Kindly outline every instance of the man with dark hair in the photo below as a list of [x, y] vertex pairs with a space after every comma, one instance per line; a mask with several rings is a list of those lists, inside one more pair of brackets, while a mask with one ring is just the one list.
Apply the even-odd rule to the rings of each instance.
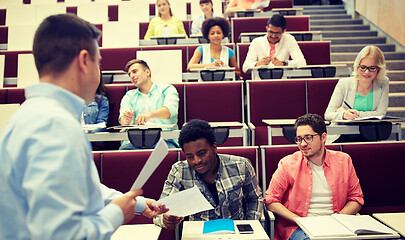
[[364, 203], [363, 195], [360, 184], [350, 157], [348, 154], [338, 151], [329, 150], [325, 148], [325, 143], [327, 134], [325, 122], [319, 115], [313, 114], [308, 114], [298, 118], [295, 123], [296, 135], [295, 141], [298, 145], [299, 151], [287, 156], [280, 160], [278, 168], [273, 175], [266, 193], [265, 202], [267, 209], [273, 212], [277, 215], [276, 230], [275, 238], [288, 239], [308, 239], [304, 232], [295, 223], [294, 218], [299, 217], [326, 215], [330, 215], [334, 213], [349, 214], [356, 214]]
[[266, 27], [267, 35], [255, 38], [251, 43], [243, 66], [243, 71], [247, 72], [249, 68], [265, 65], [276, 66], [289, 66], [298, 67], [306, 65], [306, 61], [295, 38], [291, 34], [285, 33], [286, 29], [286, 20], [284, 16], [276, 14], [269, 19]]
[[79, 122], [85, 103], [93, 99], [100, 80], [100, 72], [99, 68], [100, 56], [97, 42], [100, 32], [91, 24], [71, 14], [51, 15], [41, 23], [35, 35], [33, 47], [34, 56], [41, 83], [25, 88], [26, 100], [8, 122], [0, 136], [0, 194], [2, 198], [0, 202], [0, 239], [109, 239], [114, 231], [122, 224], [132, 219], [136, 211], [150, 217], [155, 216], [163, 211], [162, 205], [153, 210], [152, 204], [155, 200], [140, 198], [141, 190], [131, 191], [124, 194], [108, 188], [100, 183], [88, 139]]
[[[170, 84], [162, 83], [154, 83], [151, 79], [151, 70], [145, 61], [137, 59], [133, 59], [126, 64], [125, 69], [129, 76], [132, 83], [136, 88], [136, 89], [128, 91], [122, 99], [120, 109], [119, 121], [121, 125], [139, 125], [148, 124], [171, 125], [176, 125], [172, 128], [167, 128], [167, 130], [172, 130], [177, 129], [179, 97], [176, 88]], [[119, 150], [132, 150], [137, 148], [128, 141], [124, 141]], [[172, 139], [170, 140], [166, 140], [166, 142], [170, 148], [177, 148], [177, 142]]]
[[[260, 188], [253, 168], [249, 160], [245, 158], [236, 156], [221, 154], [217, 154], [217, 147], [214, 132], [210, 125], [206, 121], [195, 119], [188, 122], [181, 130], [179, 137], [179, 143], [186, 157], [186, 161], [180, 161], [174, 164], [165, 182], [160, 198], [163, 198], [174, 193], [197, 186], [201, 192], [214, 208], [213, 210], [205, 211], [190, 216], [190, 220], [205, 221], [221, 218], [241, 219], [259, 219], [262, 214], [263, 202], [262, 192]], [[162, 227], [173, 229], [182, 221], [182, 218], [165, 214], [154, 217], [154, 223]]]

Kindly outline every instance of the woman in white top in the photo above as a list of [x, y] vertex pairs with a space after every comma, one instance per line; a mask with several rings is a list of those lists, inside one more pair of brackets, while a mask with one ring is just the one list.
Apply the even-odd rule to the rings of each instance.
[[[325, 113], [325, 120], [340, 120], [344, 119], [351, 120], [360, 117], [378, 116], [385, 115], [388, 107], [389, 81], [387, 75], [386, 64], [384, 56], [381, 50], [376, 46], [369, 45], [363, 48], [356, 57], [353, 67], [352, 77], [340, 79], [335, 88]], [[334, 142], [350, 142], [367, 141], [360, 135], [341, 135], [339, 139]]]
[[149, 24], [148, 29], [144, 37], [144, 39], [150, 40], [150, 36], [166, 36], [180, 34], [184, 34], [187, 39], [187, 35], [184, 28], [183, 22], [178, 18], [174, 16], [171, 9], [170, 4], [168, 0], [157, 0], [156, 5], [158, 9], [158, 17], [152, 19]]
[[211, 18], [204, 21], [202, 25], [202, 33], [205, 39], [209, 40], [210, 44], [203, 45], [198, 47], [195, 51], [193, 56], [188, 63], [187, 70], [194, 68], [217, 67], [221, 67], [225, 66], [234, 67], [236, 76], [238, 79], [240, 76], [240, 70], [237, 64], [235, 53], [233, 50], [225, 46], [222, 46], [222, 39], [229, 36], [229, 22], [225, 18], [219, 17]]
[[200, 34], [203, 21], [209, 18], [215, 17], [220, 15], [218, 15], [214, 14], [213, 9], [213, 4], [212, 0], [200, 0], [199, 2], [201, 10], [203, 13], [203, 15], [198, 16], [194, 18], [192, 23], [191, 34]]
[[325, 113], [325, 120], [338, 120], [345, 119], [352, 120], [358, 117], [365, 117], [370, 116], [385, 115], [388, 107], [388, 97], [389, 87], [385, 59], [381, 50], [376, 46], [369, 45], [363, 48], [359, 53], [354, 62], [352, 77], [340, 79], [335, 88]]

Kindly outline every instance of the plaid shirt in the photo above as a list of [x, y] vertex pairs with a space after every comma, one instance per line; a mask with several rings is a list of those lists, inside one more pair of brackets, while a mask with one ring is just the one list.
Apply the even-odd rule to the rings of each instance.
[[[201, 177], [194, 169], [190, 167], [187, 161], [181, 161], [174, 163], [165, 183], [160, 198], [163, 198], [174, 193], [197, 186], [208, 201], [214, 208], [212, 210], [200, 212], [189, 217], [191, 221], [207, 221], [222, 218], [228, 218], [236, 220], [243, 220], [260, 219], [263, 207], [263, 201], [262, 192], [260, 188], [253, 168], [249, 160], [242, 157], [222, 154], [218, 154], [219, 163], [219, 167], [215, 182], [219, 199], [219, 204], [216, 204], [212, 195]], [[162, 220], [162, 214], [154, 218], [154, 224], [164, 227]]]

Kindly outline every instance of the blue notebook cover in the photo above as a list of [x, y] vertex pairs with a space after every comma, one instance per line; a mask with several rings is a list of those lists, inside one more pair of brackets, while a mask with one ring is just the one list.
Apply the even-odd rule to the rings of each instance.
[[204, 222], [203, 233], [204, 234], [208, 234], [212, 233], [219, 234], [231, 234], [235, 233], [235, 229], [234, 222], [232, 219], [215, 219], [217, 220], [213, 220]]

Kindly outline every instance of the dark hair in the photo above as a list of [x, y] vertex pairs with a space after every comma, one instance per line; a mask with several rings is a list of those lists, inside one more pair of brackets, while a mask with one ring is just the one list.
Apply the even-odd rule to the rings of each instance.
[[208, 40], [208, 37], [210, 29], [214, 26], [219, 26], [221, 29], [224, 35], [224, 38], [229, 36], [229, 31], [230, 27], [229, 22], [228, 20], [222, 17], [215, 17], [213, 18], [209, 18], [205, 20], [204, 21], [202, 24], [202, 33], [204, 38]]
[[[199, 3], [200, 5], [206, 3], [211, 3], [212, 6], [213, 4], [212, 0], [200, 0]], [[212, 9], [212, 13], [214, 11], [213, 7]]]
[[148, 69], [150, 70], [149, 66], [148, 65], [144, 60], [138, 59], [133, 59], [128, 62], [127, 63], [124, 69], [124, 71], [128, 73], [129, 68], [134, 64], [138, 63], [139, 64], [143, 66], [144, 70]]
[[276, 27], [281, 27], [283, 31], [284, 30], [286, 29], [286, 20], [284, 16], [279, 14], [275, 14], [277, 15], [273, 15], [269, 20], [268, 19], [267, 26], [272, 25]]
[[97, 49], [96, 42], [100, 36], [100, 32], [95, 26], [73, 14], [60, 14], [47, 17], [40, 25], [36, 31], [33, 43], [33, 53], [37, 69], [40, 77], [47, 74], [51, 74], [58, 75], [64, 72], [69, 66], [77, 55], [83, 50], [87, 50], [90, 54], [91, 60], [94, 60]]
[[96, 91], [96, 94], [98, 94], [102, 96], [106, 96], [108, 99], [109, 97], [108, 91], [104, 83], [102, 77], [102, 73], [100, 69], [100, 82]]
[[322, 134], [327, 132], [326, 127], [326, 125], [322, 117], [317, 114], [305, 114], [307, 115], [300, 116], [300, 117], [296, 119], [294, 127], [295, 127], [296, 130], [299, 126], [307, 125], [310, 126], [313, 130], [315, 132], [319, 134]]
[[195, 141], [204, 137], [211, 146], [216, 142], [214, 131], [207, 121], [197, 119], [193, 119], [183, 126], [180, 132], [178, 140], [179, 142], [180, 147], [184, 150], [183, 146], [187, 143]]
[[[163, 0], [166, 1], [169, 5], [169, 10], [170, 16], [173, 16], [172, 10], [170, 6], [170, 4], [168, 0]], [[161, 15], [159, 11], [158, 12], [158, 16], [161, 17]], [[159, 0], [157, 0], [156, 2], [156, 6], [157, 4]]]

